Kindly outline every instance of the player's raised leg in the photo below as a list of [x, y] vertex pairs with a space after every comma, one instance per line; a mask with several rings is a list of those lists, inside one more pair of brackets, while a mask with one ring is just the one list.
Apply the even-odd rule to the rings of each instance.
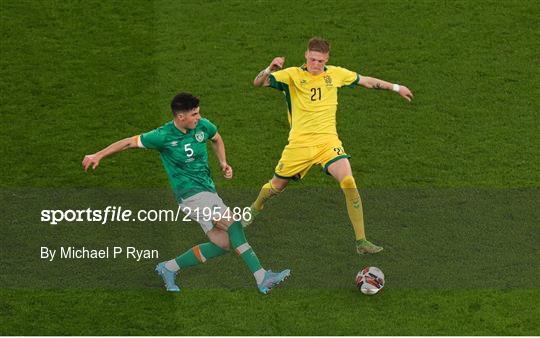
[[329, 165], [327, 169], [330, 174], [338, 181], [346, 199], [347, 211], [355, 233], [357, 251], [359, 254], [374, 253], [381, 252], [383, 248], [372, 243], [367, 240], [365, 235], [364, 222], [362, 203], [352, 172], [349, 160], [346, 158], [342, 158]]
[[242, 221], [242, 225], [246, 226], [252, 223], [254, 219], [264, 207], [264, 204], [270, 199], [284, 191], [290, 180], [298, 180], [305, 176], [313, 164], [313, 159], [312, 155], [313, 151], [313, 147], [299, 147], [287, 145], [283, 151], [280, 159], [274, 170], [274, 177], [262, 187], [257, 198], [250, 207], [251, 213], [251, 218]]
[[266, 201], [279, 194], [284, 190], [290, 180], [274, 176], [270, 181], [263, 185], [256, 200], [251, 204], [250, 209], [250, 217], [247, 219], [242, 219], [241, 223], [244, 227], [249, 226], [264, 207]]

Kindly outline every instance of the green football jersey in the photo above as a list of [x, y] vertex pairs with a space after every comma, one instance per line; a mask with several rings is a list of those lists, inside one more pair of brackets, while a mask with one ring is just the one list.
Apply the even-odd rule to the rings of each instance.
[[161, 160], [166, 171], [177, 201], [179, 202], [202, 191], [216, 192], [215, 185], [211, 177], [208, 162], [208, 157], [206, 141], [214, 137], [218, 128], [207, 119], [201, 118], [195, 128], [184, 133], [177, 128], [172, 121], [158, 128], [143, 134], [137, 137], [137, 142], [140, 147], [151, 149], [155, 149], [159, 151]]

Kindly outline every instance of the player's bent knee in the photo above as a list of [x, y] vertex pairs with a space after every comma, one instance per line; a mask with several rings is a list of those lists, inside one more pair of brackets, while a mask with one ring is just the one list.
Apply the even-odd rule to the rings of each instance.
[[278, 194], [282, 192], [286, 187], [287, 186], [289, 181], [288, 180], [280, 179], [276, 179], [276, 177], [275, 177], [267, 183], [268, 188], [272, 190], [274, 194]]
[[230, 250], [229, 237], [227, 232], [220, 229], [215, 228], [207, 232], [207, 235], [210, 241], [214, 244], [225, 250], [229, 251]]
[[227, 239], [227, 242], [220, 241], [219, 243], [213, 243], [218, 246], [222, 249], [228, 251], [230, 251], [230, 245], [228, 241]]
[[345, 176], [341, 182], [340, 183], [340, 187], [345, 189], [350, 188], [357, 188], [356, 186], [355, 179], [351, 176]]

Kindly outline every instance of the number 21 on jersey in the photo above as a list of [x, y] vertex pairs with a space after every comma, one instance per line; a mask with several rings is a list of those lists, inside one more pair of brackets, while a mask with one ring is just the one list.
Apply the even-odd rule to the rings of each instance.
[[311, 88], [311, 93], [312, 93], [311, 97], [311, 101], [314, 101], [321, 100], [321, 88]]

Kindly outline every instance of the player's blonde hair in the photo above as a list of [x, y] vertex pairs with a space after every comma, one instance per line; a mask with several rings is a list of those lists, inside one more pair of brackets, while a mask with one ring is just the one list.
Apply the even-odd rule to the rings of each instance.
[[314, 37], [309, 40], [308, 45], [308, 51], [314, 51], [322, 53], [329, 53], [330, 51], [330, 43], [326, 40], [320, 37]]

